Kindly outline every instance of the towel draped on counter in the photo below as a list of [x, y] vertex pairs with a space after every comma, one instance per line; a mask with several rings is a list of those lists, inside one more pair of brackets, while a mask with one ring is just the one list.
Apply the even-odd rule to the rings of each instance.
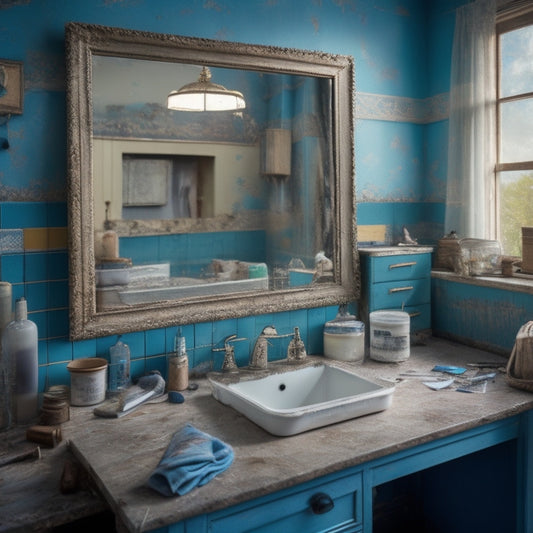
[[149, 478], [148, 485], [165, 496], [184, 495], [194, 488], [202, 486], [229, 467], [233, 461], [234, 453], [232, 447], [218, 439], [198, 430], [190, 424], [186, 424], [183, 428], [174, 434], [160, 462]]

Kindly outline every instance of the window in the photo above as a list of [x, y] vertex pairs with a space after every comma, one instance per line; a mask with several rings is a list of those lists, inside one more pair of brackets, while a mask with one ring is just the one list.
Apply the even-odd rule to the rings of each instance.
[[[533, 7], [530, 2], [515, 2], [514, 12], [499, 12], [497, 21], [498, 73], [497, 111], [498, 144], [496, 172], [496, 206], [498, 235], [505, 254], [521, 256], [521, 226], [533, 226]], [[517, 3], [526, 7], [516, 8]]]

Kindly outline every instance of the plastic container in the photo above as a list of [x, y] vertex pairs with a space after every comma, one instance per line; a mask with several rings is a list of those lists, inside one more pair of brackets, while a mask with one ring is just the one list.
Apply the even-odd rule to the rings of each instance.
[[112, 346], [110, 348], [109, 383], [109, 393], [116, 393], [126, 388], [130, 385], [130, 350], [127, 344], [123, 343], [120, 339]]
[[12, 377], [8, 381], [12, 383], [11, 387], [12, 395], [12, 414], [15, 424], [26, 423], [37, 417], [38, 413], [38, 336], [36, 324], [27, 318], [27, 301], [21, 297], [15, 304], [15, 320], [11, 322], [4, 328], [2, 336], [2, 357], [7, 364]]
[[399, 362], [407, 360], [410, 355], [410, 318], [408, 313], [401, 311], [396, 311], [383, 310], [371, 312], [369, 316], [370, 326], [370, 358], [377, 361], [386, 362]]
[[102, 358], [84, 358], [72, 361], [68, 363], [67, 368], [70, 372], [71, 384], [70, 389], [71, 405], [76, 406], [86, 406], [98, 404], [105, 400], [106, 394], [107, 372], [107, 361]]
[[335, 319], [325, 324], [323, 333], [324, 349], [324, 355], [329, 358], [336, 360], [347, 361], [360, 361], [364, 359], [365, 351], [365, 326], [363, 322], [355, 320], [355, 317], [348, 315], [338, 315]]

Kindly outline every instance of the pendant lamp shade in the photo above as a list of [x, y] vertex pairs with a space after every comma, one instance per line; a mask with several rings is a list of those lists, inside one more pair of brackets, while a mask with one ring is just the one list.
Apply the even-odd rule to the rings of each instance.
[[168, 109], [182, 111], [223, 111], [244, 109], [246, 106], [244, 98], [241, 92], [226, 89], [223, 85], [216, 84], [211, 82], [211, 73], [208, 67], [203, 66], [201, 74], [198, 81], [185, 85], [179, 89], [170, 92], [167, 99], [167, 105]]

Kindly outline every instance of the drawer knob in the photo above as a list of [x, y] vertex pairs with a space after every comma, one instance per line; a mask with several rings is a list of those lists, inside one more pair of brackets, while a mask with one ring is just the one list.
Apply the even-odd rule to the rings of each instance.
[[334, 508], [334, 503], [331, 497], [324, 493], [318, 493], [313, 495], [310, 501], [311, 507], [314, 514], [324, 514], [330, 511]]

